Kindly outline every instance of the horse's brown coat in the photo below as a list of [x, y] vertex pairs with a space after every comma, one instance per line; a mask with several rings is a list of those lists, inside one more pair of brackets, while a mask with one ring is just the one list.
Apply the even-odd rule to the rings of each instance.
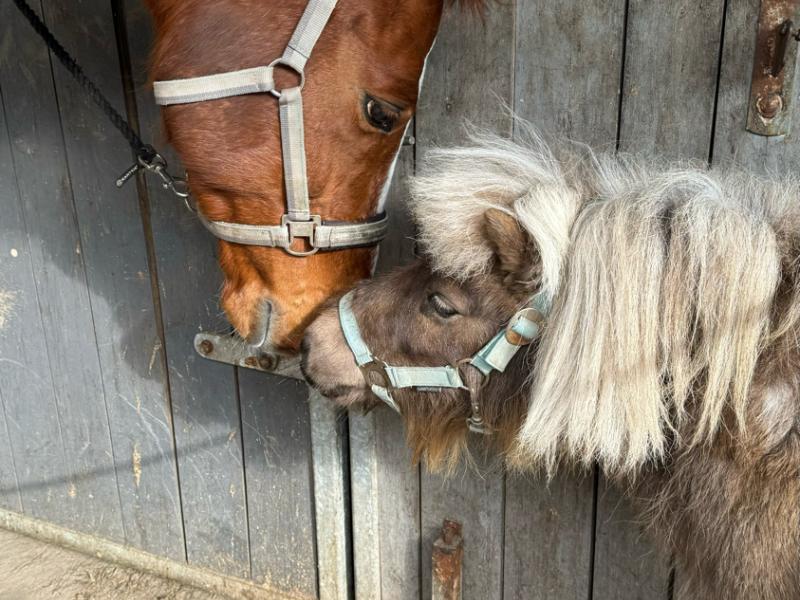
[[[438, 28], [445, 0], [346, 0], [339, 3], [308, 64], [303, 99], [311, 208], [326, 220], [358, 220], [373, 214], [404, 130], [415, 109], [423, 64]], [[163, 111], [166, 133], [182, 159], [200, 210], [210, 219], [250, 224], [278, 224], [286, 205], [282, 177], [277, 101], [271, 96], [262, 94], [168, 107]], [[151, 73], [154, 80], [199, 76], [262, 65], [281, 55], [307, 1], [264, 2], [259, 0], [148, 0], [157, 30]], [[221, 302], [229, 319], [243, 337], [249, 336], [257, 325], [262, 301], [271, 300], [276, 318], [270, 333], [273, 345], [294, 349], [315, 310], [327, 297], [370, 275], [375, 250], [369, 248], [320, 253], [306, 258], [294, 258], [279, 249], [252, 247], [220, 242], [220, 263], [226, 278]], [[393, 130], [386, 135], [368, 124], [363, 113], [363, 95], [367, 92], [400, 108], [400, 117]], [[462, 0], [465, 7], [480, 11], [483, 0]], [[289, 73], [277, 76], [279, 85], [292, 85], [293, 77]]]

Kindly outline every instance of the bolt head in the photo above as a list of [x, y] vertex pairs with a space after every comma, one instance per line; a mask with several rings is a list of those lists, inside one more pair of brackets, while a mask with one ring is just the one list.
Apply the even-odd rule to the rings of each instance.
[[258, 363], [261, 368], [265, 370], [273, 370], [277, 365], [278, 359], [274, 354], [270, 353], [262, 353], [258, 358]]
[[253, 368], [251, 367], [256, 367], [259, 365], [255, 356], [250, 356], [246, 358], [245, 357], [244, 364], [247, 366]]
[[214, 349], [213, 343], [209, 340], [204, 340], [200, 342], [199, 347], [200, 352], [205, 355], [208, 355], [212, 353]]
[[765, 119], [773, 119], [783, 108], [783, 100], [780, 94], [776, 92], [771, 92], [764, 96], [759, 96], [756, 102], [756, 107], [761, 117]]

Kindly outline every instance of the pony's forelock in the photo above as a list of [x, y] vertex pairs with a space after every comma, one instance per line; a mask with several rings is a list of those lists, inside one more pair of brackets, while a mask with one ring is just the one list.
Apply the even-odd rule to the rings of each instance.
[[552, 297], [556, 293], [569, 240], [569, 231], [580, 204], [579, 192], [567, 185], [559, 163], [539, 136], [529, 132], [527, 145], [523, 146], [493, 134], [469, 129], [470, 146], [433, 150], [426, 157], [426, 169], [411, 181], [411, 210], [419, 229], [419, 240], [435, 270], [461, 280], [489, 271], [494, 259], [493, 249], [483, 234], [483, 215], [490, 208], [500, 209], [516, 218], [535, 243], [541, 262], [542, 286]]

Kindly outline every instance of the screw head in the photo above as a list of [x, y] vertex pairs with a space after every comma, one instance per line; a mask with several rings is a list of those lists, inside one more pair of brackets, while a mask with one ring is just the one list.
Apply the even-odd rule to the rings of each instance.
[[247, 366], [252, 368], [257, 367], [258, 363], [256, 357], [254, 356], [249, 356], [245, 358], [244, 363]]
[[272, 370], [276, 367], [278, 360], [274, 354], [270, 353], [262, 353], [258, 358], [258, 364], [262, 369], [267, 370]]
[[213, 343], [207, 339], [200, 342], [199, 347], [200, 352], [205, 355], [208, 355], [212, 353], [214, 349]]
[[764, 96], [759, 96], [756, 102], [756, 107], [760, 116], [765, 119], [772, 119], [783, 109], [783, 100], [780, 94], [776, 92], [771, 92]]

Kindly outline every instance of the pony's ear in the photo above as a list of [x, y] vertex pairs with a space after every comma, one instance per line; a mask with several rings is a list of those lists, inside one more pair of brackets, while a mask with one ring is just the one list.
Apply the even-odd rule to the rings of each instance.
[[501, 273], [505, 281], [509, 286], [518, 287], [522, 286], [526, 292], [534, 283], [533, 276], [536, 265], [537, 254], [535, 245], [527, 231], [522, 228], [518, 220], [500, 209], [490, 208], [484, 212], [483, 227], [484, 235], [493, 251], [495, 258], [494, 268]]

